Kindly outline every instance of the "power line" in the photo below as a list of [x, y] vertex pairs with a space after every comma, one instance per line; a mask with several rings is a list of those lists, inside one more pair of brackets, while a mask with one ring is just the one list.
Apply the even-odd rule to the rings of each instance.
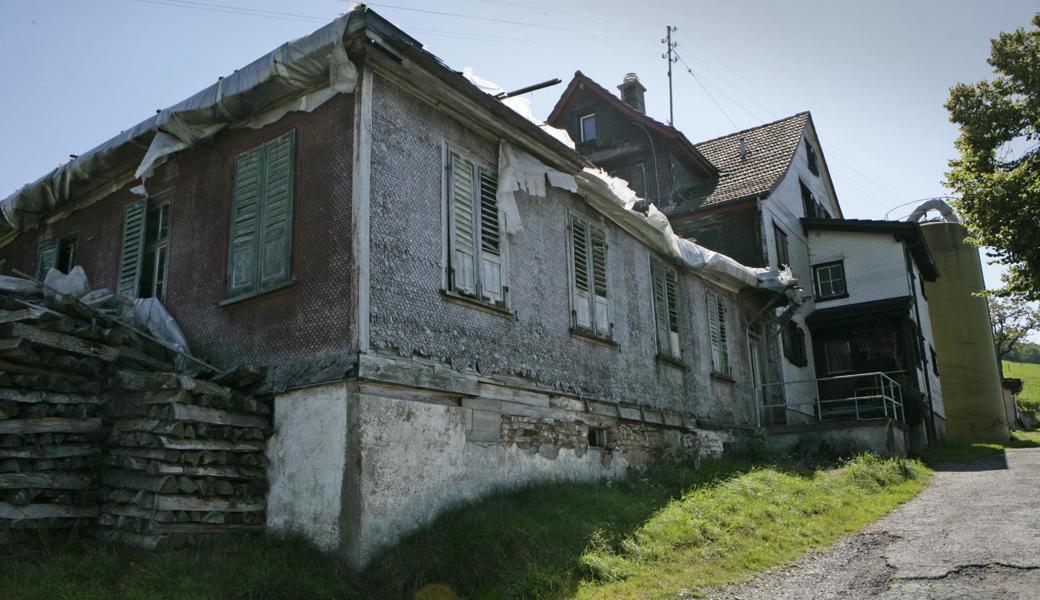
[[599, 35], [606, 35], [606, 32], [594, 31], [586, 31], [576, 30], [571, 27], [554, 26], [536, 23], [488, 17], [481, 17], [459, 13], [409, 7], [379, 3], [368, 3], [368, 6], [372, 6], [391, 9], [459, 18], [482, 21], [524, 26], [551, 30], [566, 31], [572, 33], [579, 31]]
[[737, 125], [721, 105], [715, 98], [708, 89], [701, 81], [682, 57], [673, 50], [672, 52], [681, 64], [685, 67], [687, 71], [730, 123], [734, 129], [738, 129]]
[[323, 17], [315, 15], [308, 15], [239, 7], [186, 0], [130, 0], [138, 3], [208, 11], [229, 14], [255, 16], [287, 21], [306, 22], [314, 22], [327, 23], [335, 17]]

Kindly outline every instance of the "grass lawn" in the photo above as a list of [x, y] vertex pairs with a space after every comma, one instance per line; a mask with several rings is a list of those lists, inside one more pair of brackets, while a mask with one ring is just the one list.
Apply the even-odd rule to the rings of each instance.
[[949, 441], [926, 448], [921, 454], [920, 458], [930, 465], [943, 462], [970, 462], [987, 456], [1003, 453], [1006, 448], [1019, 448], [1040, 447], [1040, 431], [1013, 431], [1009, 441], [1002, 443], [985, 443], [979, 442], [973, 443]]
[[1023, 391], [1018, 397], [1019, 405], [1026, 410], [1040, 411], [1040, 364], [1021, 363], [1004, 361], [1003, 365], [1004, 377], [1021, 378], [1024, 384]]
[[706, 586], [742, 580], [761, 568], [780, 564], [856, 530], [914, 496], [925, 484], [931, 472], [917, 461], [883, 460], [866, 454], [848, 462], [811, 468], [783, 463], [768, 464], [732, 459], [705, 462], [699, 470], [685, 465], [660, 465], [620, 481], [545, 484], [481, 499], [441, 517], [377, 559], [364, 573], [350, 574], [335, 557], [325, 555], [300, 540], [259, 537], [186, 551], [156, 554], [88, 541], [52, 544], [30, 555], [0, 558], [0, 598], [15, 600], [25, 598], [423, 598], [427, 600], [458, 598], [619, 598], [674, 597], [683, 588], [698, 596]]

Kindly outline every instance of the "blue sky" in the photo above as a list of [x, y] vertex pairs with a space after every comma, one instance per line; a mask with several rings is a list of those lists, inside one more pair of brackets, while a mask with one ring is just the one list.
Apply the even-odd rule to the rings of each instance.
[[[811, 109], [846, 217], [866, 218], [902, 217], [913, 209], [896, 205], [946, 193], [941, 183], [957, 132], [943, 106], [950, 85], [989, 77], [989, 40], [1000, 32], [1026, 25], [1038, 7], [1035, 0], [967, 1], [934, 0], [853, 2], [814, 0], [705, 2], [701, 1], [579, 2], [536, 0], [386, 0], [369, 6], [418, 39], [454, 69], [472, 66], [478, 74], [510, 90], [558, 76], [566, 82], [577, 69], [612, 89], [628, 71], [637, 72], [647, 89], [647, 113], [664, 121], [668, 115], [666, 66], [661, 57], [665, 24], [677, 25], [680, 62], [674, 69], [675, 124], [693, 140], [702, 140]], [[0, 128], [5, 138], [0, 163], [0, 197], [164, 107], [174, 103], [287, 40], [306, 34], [351, 6], [343, 0], [78, 0], [0, 0]], [[536, 114], [547, 115], [564, 87], [560, 85], [531, 95]], [[988, 284], [997, 284], [998, 268], [986, 267]]]

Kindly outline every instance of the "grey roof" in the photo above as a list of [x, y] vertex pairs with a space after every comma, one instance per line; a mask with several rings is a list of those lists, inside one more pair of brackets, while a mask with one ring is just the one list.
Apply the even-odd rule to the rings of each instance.
[[[705, 206], [767, 193], [773, 190], [788, 170], [810, 120], [809, 112], [802, 112], [777, 121], [695, 144], [696, 149], [720, 170], [721, 174], [713, 189], [708, 193], [701, 206]], [[749, 152], [745, 158], [741, 158], [741, 140], [745, 141]]]

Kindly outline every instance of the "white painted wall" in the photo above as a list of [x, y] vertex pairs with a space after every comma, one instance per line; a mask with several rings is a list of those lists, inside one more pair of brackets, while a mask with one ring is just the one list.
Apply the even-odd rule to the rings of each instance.
[[[800, 220], [805, 215], [801, 192], [800, 182], [805, 184], [833, 215], [838, 215], [837, 199], [832, 195], [823, 163], [819, 158], [821, 175], [817, 176], [809, 170], [805, 137], [797, 149], [788, 173], [769, 197], [761, 203], [763, 236], [769, 266], [778, 266], [774, 229], [774, 225], [787, 233], [790, 267], [804, 289], [811, 294], [812, 283], [809, 241], [804, 232]], [[816, 376], [811, 338], [804, 319], [815, 310], [815, 303], [810, 298], [793, 319], [805, 332], [807, 364], [802, 368], [782, 359], [784, 381], [789, 383], [785, 385], [788, 404], [811, 413], [815, 404], [816, 386], [811, 382]], [[818, 157], [822, 155], [815, 137], [809, 132], [810, 137], [816, 145]]]
[[812, 265], [840, 260], [844, 261], [848, 297], [816, 302], [816, 308], [822, 309], [911, 295], [904, 253], [904, 245], [889, 234], [825, 231], [810, 231], [810, 256]]
[[277, 396], [274, 401], [274, 434], [269, 441], [267, 451], [270, 462], [268, 469], [269, 487], [267, 502], [267, 528], [273, 531], [302, 534], [324, 550], [335, 550], [340, 544], [340, 524], [347, 438], [347, 384], [341, 382], [293, 391]]

